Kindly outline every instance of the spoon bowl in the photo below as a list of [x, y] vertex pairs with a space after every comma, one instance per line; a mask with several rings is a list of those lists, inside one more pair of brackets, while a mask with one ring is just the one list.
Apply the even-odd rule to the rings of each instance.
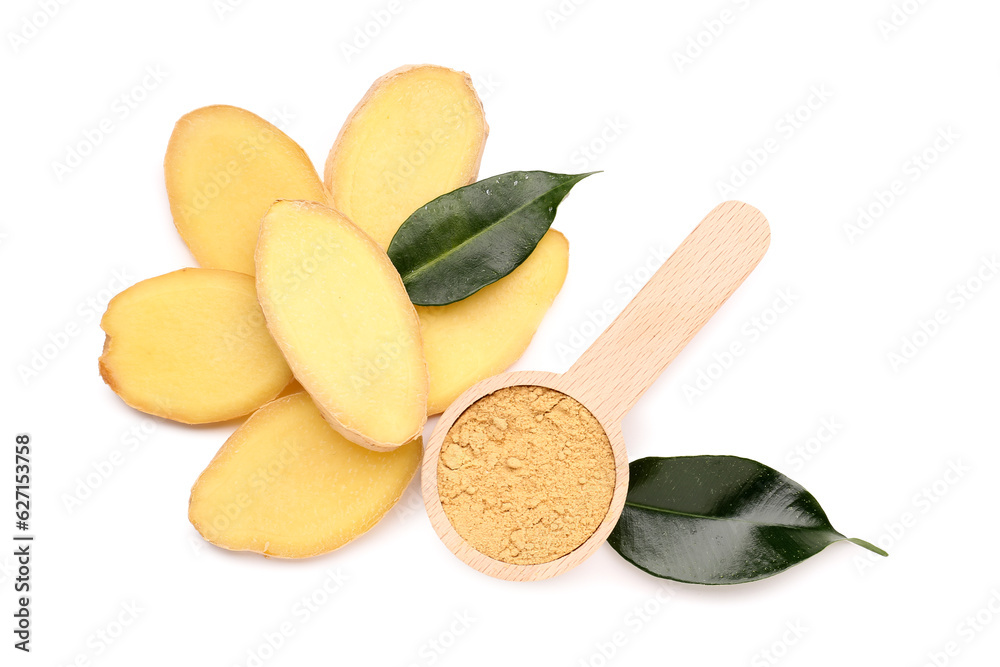
[[623, 509], [628, 486], [628, 458], [619, 422], [603, 420], [598, 412], [591, 411], [601, 424], [611, 444], [615, 466], [614, 490], [608, 511], [601, 523], [585, 542], [567, 554], [547, 563], [527, 565], [509, 563], [495, 559], [476, 550], [456, 531], [445, 513], [438, 490], [438, 462], [445, 437], [458, 418], [477, 401], [503, 388], [517, 386], [537, 386], [552, 389], [568, 396], [591, 409], [585, 401], [585, 395], [578, 392], [581, 387], [565, 374], [537, 371], [518, 371], [499, 374], [478, 383], [458, 397], [441, 416], [429, 440], [422, 463], [421, 478], [422, 492], [429, 518], [440, 538], [449, 549], [465, 563], [485, 574], [501, 579], [518, 581], [542, 579], [557, 575], [574, 567], [584, 560], [607, 539]]

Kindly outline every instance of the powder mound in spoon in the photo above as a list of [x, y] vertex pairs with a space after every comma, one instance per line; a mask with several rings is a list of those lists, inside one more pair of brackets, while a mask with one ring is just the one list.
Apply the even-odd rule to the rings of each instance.
[[515, 564], [537, 564], [549, 562], [573, 551], [591, 536], [606, 516], [614, 492], [615, 466], [611, 443], [597, 419], [580, 402], [555, 390], [534, 386], [505, 387], [477, 401], [460, 416], [446, 436], [438, 463], [438, 487], [443, 509], [456, 531], [476, 550], [497, 560]]

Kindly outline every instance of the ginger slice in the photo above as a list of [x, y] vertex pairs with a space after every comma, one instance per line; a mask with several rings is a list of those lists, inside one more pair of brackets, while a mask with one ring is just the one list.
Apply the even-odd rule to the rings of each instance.
[[559, 231], [549, 230], [528, 259], [509, 275], [463, 300], [444, 306], [417, 306], [430, 381], [428, 415], [441, 413], [463, 392], [477, 382], [505, 370], [523, 354], [542, 319], [563, 285], [568, 266], [568, 242]]
[[260, 220], [272, 203], [279, 199], [297, 199], [325, 202], [329, 199], [314, 166], [302, 148], [275, 126], [251, 112], [232, 106], [216, 105], [198, 109], [187, 114], [178, 121], [170, 138], [164, 163], [167, 193], [175, 225], [197, 261], [202, 267], [227, 269], [253, 275], [255, 250]]
[[415, 210], [437, 197], [476, 180], [488, 130], [481, 102], [467, 74], [436, 66], [422, 65], [404, 67], [390, 72], [376, 81], [348, 118], [329, 154], [325, 167], [324, 182], [332, 198], [332, 206], [343, 213], [385, 249], [400, 226]]
[[112, 298], [100, 324], [107, 335], [99, 366], [104, 381], [129, 405], [144, 412], [177, 421], [196, 424], [222, 421], [246, 415], [278, 395], [293, 377], [281, 353], [266, 328], [264, 317], [257, 300], [253, 276], [224, 270], [189, 268], [141, 281]]
[[400, 498], [419, 465], [422, 453], [419, 439], [389, 452], [374, 452], [347, 441], [329, 426], [306, 393], [298, 393], [272, 401], [253, 414], [226, 442], [192, 487], [188, 518], [201, 535], [212, 544], [231, 550], [247, 551], [284, 558], [303, 558], [332, 551], [371, 529]]
[[379, 451], [392, 450], [419, 436], [425, 422], [428, 381], [417, 316], [398, 274], [385, 252], [341, 213], [313, 202], [276, 202], [262, 220], [256, 259], [257, 292], [269, 329], [302, 387], [308, 392], [326, 419], [348, 440]]

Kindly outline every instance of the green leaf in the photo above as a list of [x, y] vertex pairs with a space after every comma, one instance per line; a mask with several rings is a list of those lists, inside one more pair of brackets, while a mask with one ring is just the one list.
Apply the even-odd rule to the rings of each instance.
[[[624, 511], [607, 542], [629, 562], [653, 575], [682, 582], [704, 584], [736, 584], [770, 577], [818, 553], [831, 543], [848, 539], [833, 528], [819, 503], [805, 488], [773, 469], [758, 462], [734, 456], [699, 456], [666, 458], [650, 457], [630, 463], [630, 482]], [[851, 541], [885, 557], [887, 553], [860, 539]]]
[[529, 256], [552, 223], [558, 206], [574, 185], [590, 174], [569, 175], [533, 171], [529, 172], [512, 172], [488, 178], [441, 196], [414, 212], [397, 231], [386, 252], [399, 272], [412, 302], [418, 305], [445, 305], [463, 299], [509, 274]]

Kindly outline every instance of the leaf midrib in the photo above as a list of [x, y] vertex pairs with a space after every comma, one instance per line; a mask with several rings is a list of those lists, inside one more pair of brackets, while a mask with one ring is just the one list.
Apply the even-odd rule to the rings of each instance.
[[660, 513], [714, 521], [730, 521], [748, 524], [756, 526], [771, 526], [789, 528], [816, 530], [829, 530], [839, 535], [837, 531], [830, 526], [829, 528], [822, 526], [808, 526], [778, 523], [765, 523], [732, 517], [716, 517], [660, 508], [645, 505], [638, 503], [626, 501], [625, 506], [634, 507]]
[[400, 275], [404, 281], [427, 270], [427, 269], [441, 261], [478, 237], [504, 221], [518, 213], [540, 199], [544, 196], [555, 191], [565, 183], [546, 191], [529, 201], [504, 215], [489, 225], [481, 229], [458, 244], [450, 249], [435, 256], [434, 258], [418, 267]]

